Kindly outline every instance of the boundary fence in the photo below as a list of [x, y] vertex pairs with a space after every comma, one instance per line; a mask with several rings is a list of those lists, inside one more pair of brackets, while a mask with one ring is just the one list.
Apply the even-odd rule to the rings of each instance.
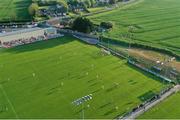
[[178, 90], [177, 86], [171, 86], [161, 91], [157, 94], [155, 95], [151, 98], [147, 100], [141, 104], [135, 107], [130, 111], [119, 117], [116, 119], [133, 119], [137, 117], [145, 112], [160, 102], [173, 94], [177, 91], [178, 91]]
[[136, 67], [142, 69], [142, 70], [154, 75], [157, 76], [157, 77], [162, 79], [168, 82], [174, 82], [172, 80], [168, 78], [156, 73], [156, 72], [153, 71], [143, 67], [138, 64], [135, 64], [137, 63], [131, 60], [128, 60], [128, 63], [131, 64]]
[[[90, 43], [89, 42], [87, 39], [96, 39], [97, 43], [95, 45], [98, 47], [102, 48], [108, 51], [113, 55], [127, 60], [128, 63], [140, 69], [157, 77], [169, 83], [174, 83], [173, 80], [170, 79], [164, 76], [152, 71], [151, 70], [141, 66], [134, 61], [129, 59], [129, 58], [126, 54], [119, 52], [116, 51], [105, 45], [101, 44], [98, 37], [96, 36], [86, 34], [72, 31], [71, 30], [67, 31], [68, 30], [64, 31], [63, 31], [64, 33], [72, 35], [86, 43], [94, 45], [95, 44]], [[135, 107], [130, 111], [119, 117], [118, 115], [116, 119], [125, 119], [130, 118], [137, 112], [142, 111], [140, 112], [145, 112], [146, 109], [147, 111], [150, 107], [147, 106], [151, 106], [156, 105], [162, 98], [162, 100], [169, 96], [173, 94], [174, 92], [171, 91], [173, 88], [172, 84], [171, 86], [166, 88], [162, 90], [157, 94], [156, 94], [149, 99], [139, 105]], [[62, 33], [62, 29], [61, 31]]]
[[144, 71], [154, 75], [159, 78], [160, 78], [165, 81], [169, 82], [173, 82], [174, 81], [170, 79], [153, 71], [144, 67], [143, 67], [139, 64], [138, 64], [134, 61], [130, 59], [128, 55], [124, 54], [123, 52], [117, 51], [111, 48], [106, 46], [107, 45], [103, 45], [100, 41], [98, 36], [94, 35], [87, 34], [71, 30], [59, 29], [58, 28], [58, 32], [62, 32], [60, 33], [71, 35], [83, 41], [84, 42], [89, 43], [87, 44], [97, 45], [97, 46], [109, 51], [111, 54], [127, 60], [128, 63]]
[[161, 79], [166, 81], [169, 82], [174, 83], [173, 80], [172, 80], [168, 78], [153, 71], [144, 67], [143, 67], [135, 62], [135, 61], [129, 59], [129, 57], [122, 53], [116, 51], [101, 44], [97, 44], [98, 46], [106, 50], [107, 50], [113, 54], [111, 55], [114, 55], [120, 57], [124, 59], [127, 59], [127, 62], [132, 65], [144, 71], [156, 76], [156, 77], [161, 78]]

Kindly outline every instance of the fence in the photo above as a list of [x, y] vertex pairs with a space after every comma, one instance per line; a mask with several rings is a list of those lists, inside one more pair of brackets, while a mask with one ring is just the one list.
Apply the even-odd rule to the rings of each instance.
[[140, 65], [135, 63], [134, 61], [128, 60], [128, 63], [132, 64], [132, 65], [141, 69], [144, 71], [145, 71], [158, 77], [159, 78], [160, 78], [168, 82], [174, 82], [172, 80], [161, 75], [156, 73], [157, 72], [152, 71], [152, 70], [145, 68]]
[[[135, 107], [130, 111], [119, 117], [118, 119], [124, 119], [131, 118], [132, 120], [131, 116], [132, 118], [132, 115], [136, 113], [141, 111], [142, 110], [143, 110], [143, 114], [148, 109], [151, 107], [148, 108], [149, 104], [150, 105], [154, 106], [152, 105], [154, 102], [154, 105], [159, 102], [157, 101], [160, 100], [162, 96], [166, 94], [165, 98], [173, 94], [175, 91], [170, 91], [175, 87], [171, 86], [169, 87], [165, 89], [164, 89], [157, 94], [155, 95], [151, 98], [147, 100], [143, 103]], [[136, 116], [138, 115], [134, 116], [134, 117], [138, 117]]]
[[157, 73], [151, 70], [141, 66], [141, 65], [136, 63], [135, 61], [131, 60], [130, 60], [128, 56], [122, 52], [118, 51], [116, 51], [103, 45], [99, 43], [98, 46], [107, 50], [111, 52], [112, 54], [117, 56], [128, 60], [128, 63], [136, 67], [137, 67], [142, 70], [149, 73], [154, 75], [159, 78], [161, 78], [161, 79], [166, 81], [169, 82], [174, 82], [172, 80], [166, 77], [164, 77], [164, 76]]
[[71, 35], [77, 35], [82, 37], [86, 37], [96, 39], [100, 38], [98, 36], [84, 33], [71, 30], [67, 29], [58, 29], [58, 32]]
[[[155, 61], [141, 57], [135, 56], [129, 53], [128, 54], [127, 46], [125, 46], [126, 48], [119, 49], [119, 47], [117, 50], [116, 44], [115, 46], [113, 42], [112, 44], [108, 42], [109, 43], [102, 41], [101, 40], [98, 44], [102, 45], [100, 46], [107, 49], [105, 50], [107, 50], [111, 49], [110, 50], [115, 52], [119, 54], [121, 54], [122, 58], [124, 58], [128, 60], [131, 60], [135, 62], [140, 66], [149, 70], [151, 71], [145, 71], [151, 73], [151, 74], [155, 74], [156, 73], [159, 78], [159, 76], [161, 77], [165, 77], [162, 79], [166, 79], [166, 78], [171, 80], [177, 83], [179, 83], [179, 80], [180, 72], [173, 67], [168, 61], [163, 61], [160, 63], [156, 63], [156, 61]], [[156, 71], [155, 67], [162, 69], [160, 71]], [[164, 64], [161, 64], [162, 63]]]
[[[174, 81], [168, 78], [153, 71], [149, 69], [142, 66], [134, 61], [130, 59], [129, 55], [127, 55], [127, 54], [120, 51], [115, 50], [111, 48], [105, 44], [102, 44], [100, 41], [96, 44], [97, 46], [109, 51], [112, 54], [121, 58], [126, 59], [127, 59], [127, 62], [132, 65], [138, 68], [155, 76], [162, 79], [162, 80], [166, 81], [170, 83], [174, 83]], [[129, 116], [130, 116], [134, 113], [143, 109], [144, 111], [146, 107], [151, 104], [158, 101], [159, 99], [160, 101], [161, 96], [165, 95], [168, 91], [169, 92], [171, 93], [167, 95], [169, 96], [175, 92], [170, 92], [171, 88], [172, 89], [174, 88], [171, 86], [165, 89], [161, 90], [158, 94], [156, 94], [149, 99], [144, 102], [131, 110], [131, 111], [126, 113], [120, 117], [118, 118], [121, 119], [125, 119]], [[95, 39], [98, 39], [98, 37], [96, 36], [86, 34], [72, 31], [73, 30], [58, 30], [61, 32], [65, 32], [63, 33], [74, 35], [78, 35], [83, 37], [87, 37]]]
[[[138, 58], [139, 63], [138, 63], [134, 61], [138, 59], [133, 56], [129, 56], [129, 54], [121, 51], [121, 50], [114, 49], [114, 48], [109, 46], [109, 42], [107, 46], [107, 43], [101, 40], [99, 42], [99, 37], [95, 35], [87, 34], [75, 31], [63, 29], [59, 29], [58, 31], [65, 34], [69, 34], [75, 36], [75, 37], [80, 39], [89, 44], [94, 44], [104, 49], [109, 51], [110, 52], [114, 55], [115, 55], [124, 59], [127, 59], [128, 61], [128, 63], [132, 64], [132, 65], [137, 67], [142, 70], [154, 75], [157, 77], [162, 79], [168, 82], [172, 82], [176, 81], [177, 78], [176, 78], [172, 80], [171, 79], [170, 75], [172, 68], [170, 68], [166, 66], [164, 67], [162, 72], [160, 73], [155, 72], [152, 70], [151, 69], [155, 64], [154, 62], [147, 60], [145, 60], [139, 59]], [[168, 71], [166, 70], [167, 68], [168, 70]]]
[[114, 55], [115, 55], [124, 59], [128, 59], [127, 55], [126, 55], [123, 53], [121, 52], [120, 54], [120, 51], [118, 52], [109, 47], [106, 46], [100, 43], [99, 43], [96, 45], [104, 49], [109, 51], [110, 52]]

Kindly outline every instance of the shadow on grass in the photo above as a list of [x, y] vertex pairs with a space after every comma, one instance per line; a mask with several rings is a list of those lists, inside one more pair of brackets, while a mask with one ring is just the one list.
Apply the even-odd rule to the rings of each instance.
[[135, 82], [134, 80], [129, 80], [128, 83], [131, 83], [129, 84], [134, 85], [138, 83], [139, 82]]
[[95, 82], [95, 83], [90, 84], [90, 87], [96, 86], [99, 82]]
[[138, 99], [139, 99], [143, 102], [144, 102], [156, 95], [156, 93], [152, 91], [149, 91], [145, 93], [138, 97]]
[[61, 45], [74, 41], [72, 37], [60, 37], [62, 38], [53, 39], [46, 41], [41, 41], [33, 43], [20, 46], [14, 47], [15, 48], [4, 49], [4, 53], [5, 52], [19, 53], [33, 51], [37, 50], [41, 50], [55, 47]]
[[106, 92], [110, 92], [118, 88], [118, 86], [114, 85], [112, 86], [106, 90]]
[[107, 103], [100, 106], [99, 109], [102, 109], [112, 104], [111, 102], [107, 102]]
[[115, 112], [117, 110], [114, 108], [110, 110], [105, 113], [104, 112], [104, 116], [107, 116]]
[[96, 89], [98, 90], [95, 90], [91, 93], [94, 94], [98, 92], [102, 90], [100, 89]]

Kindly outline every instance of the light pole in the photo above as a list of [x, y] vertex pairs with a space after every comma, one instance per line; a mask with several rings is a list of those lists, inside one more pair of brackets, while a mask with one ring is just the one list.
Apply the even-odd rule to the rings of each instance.
[[110, 47], [109, 38], [108, 41], [108, 49], [110, 52]]
[[127, 37], [129, 40], [129, 45], [128, 50], [129, 48], [128, 55], [128, 59], [130, 59], [130, 53], [129, 52], [131, 47], [131, 43], [132, 41], [130, 40], [133, 40], [133, 32], [134, 28], [131, 24], [128, 28], [128, 32]]
[[84, 120], [84, 103], [92, 99], [92, 94], [91, 94], [84, 96], [73, 101], [72, 104], [74, 104], [76, 106], [82, 105], [82, 119]]
[[84, 101], [82, 104], [82, 120], [84, 120]]
[[[167, 55], [165, 57], [165, 65], [164, 63], [165, 71], [165, 77], [169, 78], [168, 77], [168, 63], [169, 59]], [[165, 83], [164, 82], [164, 84], [165, 84]]]

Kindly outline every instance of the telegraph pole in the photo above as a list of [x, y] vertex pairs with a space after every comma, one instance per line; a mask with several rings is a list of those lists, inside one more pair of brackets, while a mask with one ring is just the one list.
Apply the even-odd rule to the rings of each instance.
[[127, 37], [129, 40], [129, 45], [128, 50], [129, 48], [128, 55], [128, 59], [130, 59], [130, 53], [129, 52], [131, 47], [131, 43], [133, 39], [133, 32], [134, 28], [131, 24], [128, 28], [128, 32]]
[[82, 104], [82, 120], [84, 120], [84, 101]]

